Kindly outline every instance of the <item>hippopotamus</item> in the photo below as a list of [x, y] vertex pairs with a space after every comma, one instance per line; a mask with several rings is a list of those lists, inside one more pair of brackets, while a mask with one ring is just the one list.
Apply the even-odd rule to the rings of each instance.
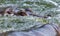
[[33, 14], [31, 13], [33, 13], [31, 8], [25, 8], [26, 13], [28, 16]]
[[32, 11], [32, 8], [25, 8], [25, 9], [27, 16], [34, 16], [42, 18], [44, 17], [33, 13], [35, 11]]
[[8, 7], [5, 9], [5, 13], [4, 16], [8, 15], [12, 15], [10, 16], [14, 15], [14, 13], [12, 7]]
[[25, 9], [22, 9], [16, 12], [14, 12], [14, 15], [19, 16], [27, 16], [26, 11], [25, 13]]

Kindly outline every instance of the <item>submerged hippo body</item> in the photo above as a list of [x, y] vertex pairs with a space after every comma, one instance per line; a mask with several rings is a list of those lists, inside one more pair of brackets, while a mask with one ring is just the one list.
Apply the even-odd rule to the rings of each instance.
[[46, 25], [45, 25], [34, 30], [35, 29], [31, 30], [27, 31], [29, 32], [23, 32], [25, 31], [17, 32], [19, 31], [14, 32], [8, 33], [9, 34], [5, 36], [60, 36], [60, 34], [55, 30], [59, 28], [57, 25], [53, 24], [48, 24]]

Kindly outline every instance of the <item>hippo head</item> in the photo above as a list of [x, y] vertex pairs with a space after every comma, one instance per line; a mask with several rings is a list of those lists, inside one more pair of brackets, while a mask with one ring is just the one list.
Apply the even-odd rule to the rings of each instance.
[[6, 7], [5, 13], [12, 14], [13, 10], [12, 12], [13, 9], [9, 7], [7, 9]]

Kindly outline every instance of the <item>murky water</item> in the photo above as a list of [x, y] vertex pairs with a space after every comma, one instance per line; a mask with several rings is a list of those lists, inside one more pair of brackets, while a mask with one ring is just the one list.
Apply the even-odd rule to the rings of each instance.
[[[0, 9], [2, 7], [12, 6], [13, 7], [13, 9], [16, 9], [16, 8], [21, 9], [21, 8], [32, 8], [33, 11], [33, 13], [37, 14], [37, 15], [40, 15], [40, 16], [46, 16], [47, 14], [50, 14], [52, 17], [51, 19], [49, 19], [49, 22], [52, 22], [52, 23], [60, 23], [60, 20], [59, 19], [60, 18], [60, 15], [59, 14], [60, 14], [60, 0], [4, 0], [2, 1], [2, 0], [0, 0]], [[30, 17], [23, 17], [25, 19], [25, 21], [22, 19], [22, 17], [18, 17], [18, 18], [15, 17], [4, 17], [5, 18], [1, 17], [1, 18], [3, 18], [3, 21], [0, 20], [2, 22], [1, 25], [4, 25], [4, 26], [0, 26], [4, 28], [0, 30], [3, 30], [4, 29], [4, 31], [3, 32], [5, 32], [6, 30], [5, 29], [8, 29], [6, 27], [9, 27], [9, 30], [7, 30], [7, 31], [11, 30], [11, 29], [14, 30], [14, 29], [25, 30], [25, 29], [29, 29], [34, 26], [38, 27], [38, 25], [40, 26], [40, 24], [39, 24], [41, 21], [36, 22], [37, 20], [36, 19], [37, 17], [31, 17], [31, 18]], [[23, 20], [25, 22], [19, 22], [20, 20], [18, 20], [19, 18], [21, 18], [21, 21]], [[12, 20], [7, 20], [7, 18], [13, 19]], [[15, 18], [14, 20], [13, 18]], [[32, 21], [32, 19], [34, 20]], [[13, 21], [13, 23], [11, 21]], [[28, 22], [27, 24], [26, 22]], [[8, 26], [7, 24], [9, 24]], [[25, 26], [25, 28], [23, 26]], [[57, 17], [59, 17], [57, 18]], [[26, 18], [28, 18], [26, 19]], [[18, 19], [16, 20], [16, 19]], [[42, 20], [40, 19], [40, 20]], [[28, 20], [30, 20], [28, 21]], [[6, 23], [6, 22], [8, 22]], [[25, 23], [25, 25], [24, 24]], [[43, 24], [41, 23], [41, 24]], [[38, 24], [36, 25], [36, 24]], [[10, 28], [12, 28], [10, 29]], [[6, 18], [6, 19], [5, 19]], [[34, 19], [33, 18], [34, 18]], [[39, 18], [38, 18], [39, 19]], [[6, 20], [7, 20], [7, 21]], [[57, 21], [57, 22], [56, 21]], [[34, 22], [34, 23], [33, 22]], [[21, 24], [20, 24], [21, 23]], [[33, 23], [33, 24], [32, 24]], [[13, 25], [12, 25], [13, 24]], [[22, 26], [23, 25], [23, 26]], [[21, 27], [22, 27], [22, 28]]]

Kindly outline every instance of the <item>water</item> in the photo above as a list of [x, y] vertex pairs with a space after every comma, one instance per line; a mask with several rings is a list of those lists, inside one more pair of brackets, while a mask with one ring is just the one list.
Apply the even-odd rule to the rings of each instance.
[[[28, 8], [29, 7], [33, 9], [34, 13], [39, 14], [40, 16], [41, 11], [43, 13], [44, 13], [44, 16], [46, 11], [49, 12], [51, 11], [47, 11], [49, 10], [47, 9], [52, 10], [52, 9], [55, 11], [52, 12], [55, 12], [56, 9], [54, 9], [53, 8], [59, 8], [60, 7], [58, 3], [56, 1], [50, 0], [27, 0], [29, 1], [25, 0], [19, 0], [21, 1], [15, 0], [17, 1], [14, 0], [10, 1], [5, 1], [5, 3], [3, 3], [0, 7], [4, 6], [3, 7], [9, 6], [13, 6], [13, 8], [17, 7], [22, 8]], [[43, 11], [44, 11], [44, 12], [43, 12]]]
[[[60, 23], [59, 17], [60, 18], [60, 15], [59, 14], [60, 14], [60, 0], [4, 0], [2, 1], [2, 0], [0, 0], [0, 8], [3, 8], [8, 6], [12, 6], [14, 10], [15, 8], [18, 8], [21, 9], [21, 8], [32, 8], [33, 11], [33, 13], [37, 14], [37, 15], [40, 15], [40, 16], [46, 16], [47, 14], [50, 14], [52, 17], [51, 19], [46, 19], [49, 20], [50, 23], [58, 23], [59, 24]], [[8, 31], [11, 30], [12, 27], [12, 30], [19, 29], [20, 30], [30, 29], [31, 27], [35, 26], [36, 24], [38, 25], [36, 27], [40, 26], [40, 24], [43, 24], [43, 23], [41, 19], [39, 20], [39, 18], [35, 17], [30, 18], [30, 17], [23, 17], [26, 20], [24, 22], [21, 22], [23, 20], [22, 17], [18, 17], [18, 18], [15, 17], [1, 17], [0, 20], [1, 21], [1, 25], [4, 25], [0, 27], [3, 27], [1, 28], [3, 30], [3, 29], [6, 29], [9, 28], [9, 30], [6, 31]], [[4, 21], [1, 21], [1, 18], [3, 18], [2, 20], [4, 20]], [[7, 20], [8, 18], [13, 20]], [[18, 20], [19, 18], [21, 18], [21, 20]], [[39, 24], [40, 21], [41, 23]], [[6, 20], [5, 18], [7, 18]], [[35, 18], [34, 20], [33, 18]], [[38, 20], [36, 20], [37, 18]], [[13, 21], [12, 23], [11, 21]], [[37, 23], [36, 21], [38, 21]], [[23, 23], [25, 23], [25, 25]], [[28, 18], [26, 19], [26, 18]], [[16, 20], [16, 19], [18, 19]], [[19, 22], [19, 21], [21, 21]], [[6, 22], [8, 22], [6, 23]], [[8, 25], [8, 24], [10, 24]], [[21, 27], [23, 27], [21, 28]], [[24, 28], [24, 27], [26, 27]], [[5, 30], [4, 31], [5, 32]], [[58, 18], [57, 18], [58, 17]], [[7, 21], [6, 21], [7, 20]], [[32, 20], [33, 20], [33, 21]], [[39, 20], [39, 21], [38, 20]], [[29, 21], [29, 22], [28, 22]], [[32, 22], [31, 21], [32, 21]], [[16, 22], [16, 23], [15, 22]], [[27, 23], [26, 22], [27, 22]], [[33, 22], [34, 22], [34, 23]], [[33, 23], [33, 24], [32, 23]], [[3, 28], [3, 29], [2, 28]], [[3, 31], [2, 31], [3, 32]]]

